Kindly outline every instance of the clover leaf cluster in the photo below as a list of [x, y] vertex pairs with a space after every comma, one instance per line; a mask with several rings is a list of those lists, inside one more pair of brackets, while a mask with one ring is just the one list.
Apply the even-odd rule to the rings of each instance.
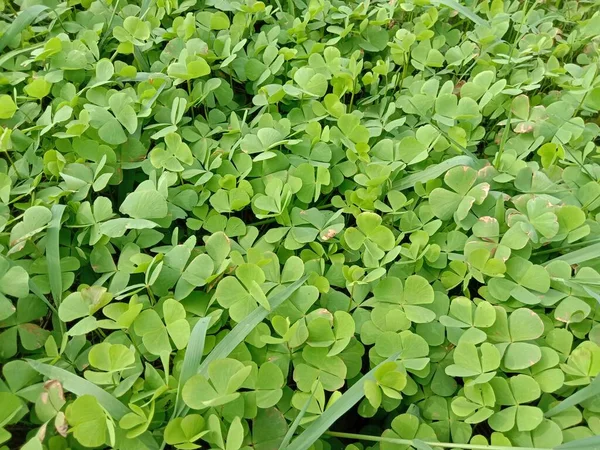
[[465, 0], [0, 0], [0, 449], [51, 450], [94, 448], [145, 449], [291, 450], [482, 448], [592, 449], [600, 445], [600, 18], [597, 1]]

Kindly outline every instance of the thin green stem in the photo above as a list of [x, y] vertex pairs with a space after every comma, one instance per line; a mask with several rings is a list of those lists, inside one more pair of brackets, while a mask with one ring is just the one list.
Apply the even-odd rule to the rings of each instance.
[[116, 13], [116, 9], [119, 7], [120, 0], [116, 0], [115, 4], [105, 31], [98, 47], [101, 49], [103, 46], [110, 33], [110, 29], [112, 25]]
[[508, 54], [508, 61], [507, 65], [510, 65], [513, 54], [517, 44], [522, 38], [525, 34], [522, 30], [530, 14], [535, 8], [536, 4], [535, 0], [528, 11], [527, 8], [529, 5], [529, 0], [525, 0], [523, 11], [523, 16], [520, 24], [515, 38], [511, 45], [510, 50]]
[[10, 164], [11, 168], [13, 168], [14, 171], [18, 173], [18, 172], [14, 167], [14, 162], [9, 153], [7, 149], [4, 153]]
[[352, 110], [354, 99], [355, 93], [354, 91], [355, 89], [353, 84], [349, 106], [349, 112], [353, 111]]
[[505, 145], [510, 131], [510, 124], [512, 116], [512, 107], [509, 106], [509, 108], [506, 125], [501, 137], [501, 141], [499, 146], [499, 150], [496, 156], [495, 161], [495, 167], [497, 168], [500, 166], [502, 157], [504, 150]]
[[12, 4], [12, 2], [8, 1], [7, 3], [6, 1], [6, 6], [8, 6], [8, 7], [12, 13], [12, 14], [17, 15], [18, 13], [14, 8]]
[[150, 303], [151, 305], [155, 305], [156, 304], [156, 300], [154, 295], [150, 287], [150, 286], [147, 285], [146, 288], [146, 290], [148, 294], [150, 299]]
[[250, 224], [248, 224], [252, 226], [256, 226], [272, 223], [276, 221], [276, 218], [269, 218], [262, 220]]
[[579, 112], [583, 106], [584, 103], [590, 91], [588, 90], [583, 96], [574, 113], [573, 112], [573, 117], [575, 117]]
[[350, 312], [352, 308], [353, 299], [354, 293], [354, 289], [356, 285], [354, 284], [353, 284], [350, 291], [349, 303], [348, 304], [347, 312]]
[[[391, 438], [385, 437], [339, 432], [327, 431], [325, 434], [336, 437], [359, 440], [378, 442], [383, 442], [402, 445], [413, 445], [414, 441], [410, 439]], [[533, 450], [528, 447], [511, 447], [491, 445], [478, 445], [474, 444], [452, 443], [428, 442], [423, 442], [432, 447], [452, 448], [474, 450]], [[540, 448], [539, 450], [552, 450]]]
[[587, 241], [579, 242], [559, 247], [552, 248], [532, 253], [532, 256], [536, 256], [554, 253], [562, 251], [579, 247], [584, 247], [596, 243], [600, 242], [600, 238], [589, 240]]
[[61, 19], [59, 14], [57, 13], [55, 9], [52, 9], [56, 17], [56, 18], [60, 25], [63, 30], [65, 30], [64, 24], [63, 23]]

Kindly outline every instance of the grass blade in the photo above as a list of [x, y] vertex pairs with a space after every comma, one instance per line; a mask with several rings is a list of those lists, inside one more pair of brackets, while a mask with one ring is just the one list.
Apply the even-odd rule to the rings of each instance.
[[490, 27], [489, 23], [473, 12], [465, 6], [460, 4], [454, 0], [432, 0], [432, 5], [442, 5], [454, 10], [458, 12], [462, 15], [466, 17], [476, 24], [483, 27]]
[[418, 182], [424, 183], [439, 177], [453, 167], [462, 166], [473, 166], [474, 162], [471, 157], [464, 155], [459, 155], [444, 161], [438, 164], [430, 166], [424, 170], [412, 174], [395, 182], [392, 189], [399, 190], [403, 190], [414, 187], [414, 185]]
[[598, 450], [600, 447], [600, 435], [596, 435], [591, 437], [579, 439], [572, 441], [566, 443], [556, 447], [556, 450], [560, 449], [561, 450], [565, 449], [576, 450]]
[[[48, 300], [44, 294], [30, 276], [28, 284], [29, 290], [43, 302], [44, 302], [53, 313], [58, 314], [57, 308]], [[13, 260], [7, 259], [10, 267], [13, 267], [15, 264]]]
[[[75, 374], [60, 368], [34, 360], [27, 359], [28, 364], [36, 371], [52, 380], [58, 380], [62, 385], [64, 389], [78, 396], [86, 395], [90, 395], [94, 396], [105, 410], [109, 414], [117, 421], [130, 411], [129, 409], [115, 397], [101, 388], [87, 380]], [[146, 432], [137, 438], [147, 449], [156, 450], [159, 448], [156, 442], [150, 433]]]
[[140, 18], [144, 18], [150, 7], [152, 2], [150, 1], [152, 0], [143, 0], [142, 3], [139, 14]]
[[48, 6], [42, 5], [33, 5], [20, 13], [7, 29], [0, 39], [0, 52], [24, 29], [31, 24], [34, 20], [38, 18], [40, 14], [48, 8]]
[[205, 345], [206, 334], [210, 324], [212, 317], [204, 317], [197, 322], [192, 331], [184, 357], [184, 359], [178, 384], [178, 389], [175, 410], [173, 417], [177, 417], [184, 408], [181, 399], [181, 391], [186, 381], [195, 374], [201, 362]]
[[62, 277], [59, 244], [59, 237], [62, 217], [65, 209], [65, 205], [54, 205], [51, 210], [52, 214], [52, 218], [47, 233], [46, 256], [49, 280], [52, 294], [56, 307], [59, 307], [62, 299]]
[[[335, 432], [326, 432], [325, 434], [336, 437], [362, 441], [383, 442], [405, 446], [411, 446], [417, 448], [422, 448], [424, 444], [429, 447], [435, 447], [461, 449], [474, 450], [553, 450], [548, 448], [528, 447], [512, 447], [492, 445], [467, 444], [459, 443], [427, 442], [417, 439], [412, 439], [392, 438], [381, 436], [375, 436], [351, 433]], [[561, 446], [556, 448], [563, 448]]]
[[437, 130], [438, 133], [451, 143], [457, 147], [460, 151], [468, 156], [475, 161], [477, 159], [474, 154], [465, 147], [452, 138], [452, 137], [441, 128], [439, 127], [429, 119], [426, 112], [421, 112], [417, 106], [409, 98], [409, 102], [417, 112], [422, 120]]
[[571, 407], [579, 404], [595, 396], [600, 394], [600, 376], [597, 376], [590, 384], [582, 389], [575, 392], [567, 398], [562, 401], [557, 405], [549, 410], [544, 415], [547, 419]]
[[65, 389], [79, 396], [84, 395], [90, 395], [94, 396], [107, 412], [117, 420], [129, 412], [129, 409], [121, 402], [109, 393], [91, 382], [73, 373], [57, 367], [34, 360], [27, 360], [30, 366], [39, 373], [51, 379], [60, 381]]
[[[309, 275], [304, 276], [273, 296], [270, 300], [271, 312], [261, 306], [257, 308], [242, 321], [237, 324], [227, 335], [210, 353], [199, 366], [195, 373], [199, 373], [207, 376], [210, 363], [217, 360], [225, 358], [249, 335], [251, 331], [273, 311], [292, 295], [307, 279]], [[186, 415], [190, 408], [186, 406], [181, 412], [180, 416]]]
[[326, 432], [332, 424], [363, 398], [364, 394], [364, 383], [368, 380], [373, 380], [375, 371], [383, 364], [390, 361], [395, 361], [400, 354], [397, 353], [378, 365], [366, 374], [347, 391], [317, 419], [296, 438], [285, 450], [306, 450]]
[[306, 275], [301, 278], [283, 290], [276, 294], [270, 300], [271, 312], [262, 307], [257, 308], [242, 321], [238, 323], [216, 347], [212, 350], [199, 367], [197, 372], [206, 376], [208, 373], [208, 366], [214, 361], [225, 358], [249, 335], [252, 330], [274, 310], [292, 295], [307, 279], [309, 275]]
[[140, 49], [136, 46], [135, 48], [134, 46], [134, 58], [135, 60], [138, 64], [142, 72], [147, 72], [150, 70], [150, 66], [145, 56]]
[[285, 449], [287, 447], [306, 412], [314, 396], [314, 385], [311, 394], [307, 400], [291, 425], [288, 430], [283, 440], [280, 445], [280, 448]]
[[54, 305], [48, 300], [41, 290], [30, 277], [29, 282], [29, 287], [30, 291], [46, 304], [53, 313], [58, 314], [58, 312]]
[[0, 57], [0, 67], [8, 61], [14, 57], [18, 56], [20, 54], [30, 52], [38, 48], [43, 47], [45, 43], [40, 43], [23, 48], [16, 49], [6, 53]]
[[579, 264], [597, 258], [600, 253], [600, 242], [587, 247], [567, 253], [556, 258], [547, 261], [544, 265], [546, 265], [553, 261], [564, 261], [571, 265], [574, 264]]
[[588, 294], [589, 295], [596, 300], [599, 304], [600, 306], [600, 295], [595, 292], [587, 286], [583, 285], [583, 288]]

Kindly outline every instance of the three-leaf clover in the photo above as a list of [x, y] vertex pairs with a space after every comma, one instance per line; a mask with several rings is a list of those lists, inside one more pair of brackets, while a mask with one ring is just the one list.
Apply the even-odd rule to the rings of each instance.
[[48, 309], [45, 303], [37, 297], [33, 295], [29, 295], [18, 299], [16, 306], [16, 312], [4, 320], [0, 322], [0, 328], [2, 331], [0, 334], [0, 359], [4, 360], [13, 357], [17, 352], [17, 344], [19, 340], [24, 350], [33, 351], [38, 349], [43, 346], [50, 333], [35, 322], [46, 315]]
[[244, 263], [236, 268], [235, 273], [235, 277], [229, 276], [222, 279], [219, 283], [216, 290], [216, 299], [221, 306], [228, 309], [232, 319], [239, 322], [257, 307], [257, 303], [266, 309], [270, 309], [269, 303], [261, 285], [267, 280], [263, 271], [257, 264]]
[[385, 252], [391, 250], [395, 244], [395, 237], [391, 230], [382, 224], [382, 219], [379, 215], [369, 212], [362, 212], [356, 219], [357, 227], [348, 227], [344, 233], [344, 239], [349, 248], [353, 250], [358, 250], [362, 249], [362, 256], [366, 267], [378, 267], [381, 259], [385, 256]]
[[200, 374], [195, 375], [189, 379], [183, 387], [182, 396], [185, 403], [190, 407], [194, 409], [202, 409], [210, 407], [215, 407], [226, 404], [236, 399], [240, 396], [238, 389], [242, 386], [252, 370], [251, 366], [246, 366], [242, 363], [234, 359], [226, 358], [212, 362], [209, 366], [208, 371], [208, 378]]
[[426, 279], [418, 275], [412, 275], [407, 277], [404, 283], [398, 278], [394, 277], [386, 277], [377, 284], [373, 291], [374, 297], [362, 303], [363, 306], [373, 306], [376, 308], [396, 308], [396, 304], [400, 306], [399, 310], [404, 312], [405, 317], [410, 321], [416, 323], [424, 323], [431, 322], [435, 317], [434, 311], [420, 305], [432, 304], [434, 300], [434, 290]]
[[497, 405], [508, 406], [492, 415], [489, 420], [489, 424], [495, 431], [506, 432], [511, 430], [516, 426], [519, 431], [530, 431], [536, 428], [543, 421], [543, 411], [535, 406], [524, 405], [540, 398], [541, 392], [539, 386], [535, 380], [529, 376], [525, 375], [517, 375], [506, 379], [498, 377], [492, 379], [490, 383], [495, 393]]
[[169, 338], [170, 337], [177, 348], [182, 349], [186, 347], [190, 336], [190, 327], [186, 317], [186, 312], [182, 304], [173, 299], [166, 299], [162, 306], [163, 320], [154, 309], [148, 309], [141, 312], [134, 322], [134, 330], [136, 334], [140, 336], [147, 351], [154, 355], [161, 356], [170, 353], [172, 348]]
[[[435, 215], [442, 220], [446, 220], [453, 218], [456, 223], [460, 225], [466, 224], [473, 205], [481, 205], [488, 195], [491, 186], [486, 182], [476, 184], [478, 176], [477, 170], [466, 166], [452, 168], [444, 175], [444, 182], [451, 190], [443, 188], [436, 188], [430, 193], [429, 202]], [[471, 213], [471, 221], [474, 221]]]
[[103, 408], [100, 405], [95, 397], [91, 395], [83, 395], [67, 406], [65, 414], [70, 430], [79, 443], [88, 447], [96, 447], [110, 443], [114, 442], [114, 425]]
[[495, 342], [495, 344], [502, 356], [502, 364], [509, 370], [521, 370], [532, 366], [540, 360], [542, 356], [541, 351], [539, 346], [530, 342], [541, 336], [544, 330], [544, 325], [541, 318], [532, 310], [525, 308], [521, 308], [514, 311], [508, 316], [506, 310], [502, 307], [496, 305], [496, 319], [493, 325], [486, 330], [486, 332], [491, 342]]

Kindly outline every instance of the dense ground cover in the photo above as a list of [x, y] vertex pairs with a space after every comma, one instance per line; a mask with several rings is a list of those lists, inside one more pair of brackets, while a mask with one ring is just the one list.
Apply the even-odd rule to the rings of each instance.
[[3, 448], [223, 449], [430, 449], [434, 447], [497, 450], [506, 447], [590, 449], [600, 446], [600, 171], [598, 145], [600, 13], [598, 1], [576, 1], [332, 0], [94, 0], [5, 0], [0, 3], [0, 438]]

